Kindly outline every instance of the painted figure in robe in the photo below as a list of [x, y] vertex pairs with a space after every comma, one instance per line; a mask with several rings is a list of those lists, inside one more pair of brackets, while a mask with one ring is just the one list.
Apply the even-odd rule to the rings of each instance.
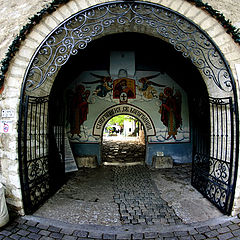
[[75, 94], [74, 95], [71, 103], [70, 118], [70, 131], [72, 135], [76, 134], [79, 136], [80, 136], [81, 130], [80, 128], [83, 123], [87, 120], [88, 108], [88, 98], [90, 94], [90, 91], [88, 90], [85, 91], [85, 87], [82, 85], [78, 85], [75, 90]]
[[159, 111], [161, 115], [161, 120], [168, 130], [168, 135], [167, 139], [171, 139], [169, 138], [172, 137], [176, 140], [177, 131], [180, 126], [182, 125], [181, 108], [182, 99], [180, 91], [176, 91], [173, 95], [174, 92], [172, 88], [168, 87], [166, 87], [163, 93], [160, 93], [159, 98], [162, 102], [161, 106]]

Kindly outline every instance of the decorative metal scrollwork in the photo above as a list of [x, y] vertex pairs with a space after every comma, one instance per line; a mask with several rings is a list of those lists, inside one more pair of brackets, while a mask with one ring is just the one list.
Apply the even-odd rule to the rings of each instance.
[[211, 117], [211, 123], [210, 129], [205, 128], [205, 131], [209, 131], [209, 142], [202, 131], [197, 134], [195, 142], [196, 148], [194, 152], [193, 163], [192, 184], [207, 198], [211, 201], [223, 212], [229, 214], [231, 210], [231, 205], [233, 202], [232, 195], [233, 197], [233, 176], [232, 174], [234, 169], [233, 154], [234, 137], [233, 134], [233, 117], [232, 98], [213, 98], [209, 97], [209, 110], [212, 112]]
[[220, 52], [205, 33], [192, 22], [188, 20], [183, 16], [171, 10], [160, 5], [149, 3], [126, 1], [121, 1], [117, 2], [109, 3], [99, 5], [80, 12], [74, 15], [62, 23], [58, 27], [41, 45], [32, 61], [28, 72], [25, 77], [25, 90], [32, 91], [38, 88], [62, 66], [68, 61], [71, 55], [76, 55], [78, 51], [87, 47], [88, 43], [101, 34], [107, 29], [111, 28], [113, 32], [121, 25], [143, 25], [150, 29], [157, 36], [173, 45], [176, 50], [182, 52], [183, 56], [191, 59], [193, 63], [209, 80], [213, 81], [223, 91], [232, 91], [232, 80], [227, 68], [227, 66]]

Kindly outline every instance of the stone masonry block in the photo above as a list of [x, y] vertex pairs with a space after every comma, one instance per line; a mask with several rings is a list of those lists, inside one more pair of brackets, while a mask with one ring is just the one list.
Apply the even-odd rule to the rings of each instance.
[[68, 8], [71, 9], [72, 13], [73, 14], [81, 10], [79, 3], [78, 5], [76, 1], [71, 1], [67, 3]]
[[222, 52], [225, 54], [226, 54], [230, 53], [235, 52], [237, 51], [240, 57], [240, 55], [239, 50], [240, 52], [239, 46], [235, 45], [232, 41], [228, 41], [230, 42], [224, 44], [224, 45], [220, 47]]
[[172, 2], [170, 6], [171, 8], [172, 9], [176, 11], [178, 11], [178, 9], [182, 6], [183, 2], [182, 0], [178, 0], [180, 1], [176, 1]]
[[163, 5], [167, 7], [168, 7], [172, 4], [173, 0], [164, 0], [160, 3]]
[[88, 3], [84, 0], [73, 0], [77, 3], [75, 4], [79, 6], [79, 10], [85, 9], [85, 8], [89, 7]]
[[44, 18], [44, 22], [48, 27], [49, 28], [54, 29], [56, 26], [57, 28], [58, 22], [56, 22], [54, 18], [53, 19], [51, 15], [49, 16], [47, 16], [45, 20]]
[[74, 12], [72, 12], [70, 8], [66, 5], [64, 5], [59, 9], [61, 13], [61, 16], [62, 14], [65, 18], [65, 19], [71, 16]]
[[172, 168], [173, 166], [173, 161], [171, 157], [169, 156], [154, 156], [153, 159], [152, 167], [157, 169], [162, 168]]
[[6, 79], [5, 84], [5, 89], [8, 85], [8, 87], [19, 88], [17, 87], [21, 86], [21, 80], [22, 80], [21, 76], [15, 77], [17, 76], [10, 76]]
[[41, 33], [39, 34], [45, 37], [50, 33], [49, 28], [45, 25], [47, 24], [39, 24], [39, 26], [38, 24], [36, 28], [35, 28], [37, 32]]
[[62, 16], [62, 12], [60, 12], [61, 10], [60, 9], [62, 8], [59, 8], [59, 10], [54, 12], [52, 15], [52, 16], [55, 20], [56, 21], [59, 23], [63, 22], [65, 19], [63, 15]]
[[223, 27], [218, 23], [216, 21], [216, 24], [214, 24], [211, 26], [209, 27], [211, 28], [206, 29], [207, 33], [212, 37], [217, 36], [224, 32], [225, 31]]
[[76, 161], [78, 168], [83, 168], [81, 167], [90, 168], [96, 168], [98, 166], [97, 161], [97, 157], [95, 156], [78, 156], [77, 158], [76, 156]]
[[[44, 37], [39, 34], [39, 32], [34, 31], [34, 28], [33, 31], [30, 32], [28, 36], [33, 39], [38, 43], [39, 46], [42, 41], [43, 41]], [[20, 56], [28, 57], [28, 54], [27, 56], [25, 55], [23, 54], [25, 53], [20, 53]], [[21, 52], [21, 49], [20, 50]]]
[[220, 46], [223, 45], [227, 43], [232, 39], [230, 35], [225, 32], [222, 32], [222, 33], [218, 35], [215, 37], [213, 37], [213, 39], [216, 43], [219, 47]]
[[12, 75], [17, 76], [21, 77], [19, 76], [24, 76], [25, 70], [25, 68], [16, 66], [14, 66], [10, 67], [11, 76]]
[[195, 17], [201, 13], [201, 10], [198, 8], [194, 6], [188, 10], [186, 14], [186, 17], [190, 18], [191, 19], [197, 18]]
[[191, 7], [194, 7], [192, 5], [185, 1], [180, 5], [180, 6], [178, 10], [179, 13], [184, 14], [186, 13], [184, 12], [188, 12]]
[[209, 16], [200, 23], [201, 28], [205, 30], [208, 29], [209, 29], [213, 26], [217, 24], [218, 24], [216, 20], [209, 15], [207, 15]]
[[195, 23], [200, 24], [206, 19], [209, 17], [209, 14], [206, 13], [202, 11], [203, 12], [199, 12], [201, 13], [197, 15], [196, 16], [194, 19]]

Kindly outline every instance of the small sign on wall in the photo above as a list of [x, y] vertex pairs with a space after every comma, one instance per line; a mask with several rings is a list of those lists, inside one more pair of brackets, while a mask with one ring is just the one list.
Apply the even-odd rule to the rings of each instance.
[[15, 114], [14, 115], [14, 110], [10, 109], [6, 109], [2, 110], [2, 118], [14, 118]]
[[13, 121], [9, 120], [1, 120], [0, 123], [0, 133], [12, 133], [13, 125]]

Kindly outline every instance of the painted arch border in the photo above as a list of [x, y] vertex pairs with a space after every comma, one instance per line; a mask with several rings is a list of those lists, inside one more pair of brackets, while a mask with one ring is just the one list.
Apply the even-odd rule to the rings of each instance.
[[156, 135], [156, 130], [151, 118], [150, 118], [149, 114], [140, 108], [131, 104], [117, 104], [106, 109], [99, 115], [95, 121], [93, 129], [93, 135], [96, 136], [101, 136], [103, 132], [104, 127], [109, 120], [113, 117], [117, 116], [118, 115], [128, 115], [132, 116], [136, 118], [142, 123], [144, 127], [145, 133], [147, 137]]
[[[44, 39], [62, 22], [66, 19], [80, 11], [104, 2], [101, 0], [72, 0], [57, 9], [56, 11], [42, 19], [39, 24], [34, 26], [31, 32], [26, 36], [25, 40], [20, 47], [14, 58], [11, 60], [9, 69], [7, 73], [3, 91], [1, 104], [6, 108], [13, 109], [16, 117], [18, 114], [20, 101], [19, 100], [21, 95], [20, 90], [23, 83], [24, 76], [35, 52], [41, 44]], [[230, 66], [230, 70], [234, 75], [234, 80], [236, 83], [237, 75], [234, 66], [235, 63], [240, 63], [240, 55], [239, 51], [236, 51], [237, 47], [232, 38], [228, 35], [220, 24], [220, 23], [208, 14], [194, 5], [182, 0], [149, 0], [148, 2], [161, 5], [167, 7], [189, 19], [197, 25], [201, 27], [202, 30], [206, 32], [223, 54]], [[9, 179], [7, 187], [13, 188], [19, 197], [21, 194], [21, 186], [10, 180], [8, 169], [2, 168], [3, 176], [7, 179]], [[6, 141], [1, 150], [6, 153], [5, 161], [10, 163], [16, 161], [16, 157], [9, 149], [8, 143]], [[17, 119], [13, 123], [13, 131], [8, 138], [15, 142], [15, 149], [17, 149], [18, 140], [17, 123]], [[15, 167], [11, 171], [18, 173], [18, 165], [15, 164]], [[17, 201], [21, 201], [17, 196]], [[16, 206], [21, 207], [22, 204]], [[111, 1], [105, 1], [106, 3]], [[238, 94], [238, 88], [237, 90], [237, 96]]]

